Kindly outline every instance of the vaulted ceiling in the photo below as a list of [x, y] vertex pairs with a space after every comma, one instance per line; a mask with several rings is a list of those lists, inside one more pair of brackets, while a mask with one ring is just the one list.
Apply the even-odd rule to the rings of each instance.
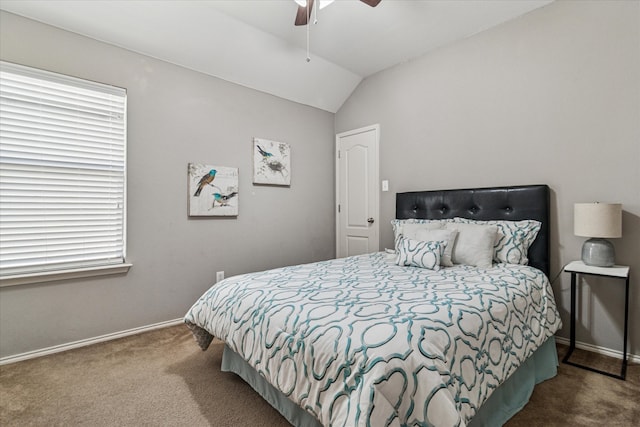
[[293, 26], [298, 5], [292, 0], [185, 0], [181, 1], [161, 0], [84, 0], [1, 0], [0, 9], [233, 82], [287, 99], [335, 113], [363, 79], [377, 72], [420, 56], [432, 50], [487, 29], [549, 4], [554, 0], [383, 0], [375, 9], [357, 0], [339, 0], [317, 12], [317, 23], [306, 26]]

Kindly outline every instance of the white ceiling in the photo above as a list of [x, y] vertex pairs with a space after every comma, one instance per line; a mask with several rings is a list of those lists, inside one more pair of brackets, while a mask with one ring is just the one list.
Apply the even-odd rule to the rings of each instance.
[[297, 7], [293, 0], [125, 0], [0, 0], [1, 9], [99, 40], [297, 102], [332, 112], [337, 111], [363, 78], [382, 70], [420, 56], [431, 50], [482, 31], [548, 4], [554, 0], [383, 0], [375, 9], [357, 0], [339, 0], [317, 13], [318, 23], [309, 27], [310, 59], [307, 63], [307, 26], [297, 27], [293, 25]]

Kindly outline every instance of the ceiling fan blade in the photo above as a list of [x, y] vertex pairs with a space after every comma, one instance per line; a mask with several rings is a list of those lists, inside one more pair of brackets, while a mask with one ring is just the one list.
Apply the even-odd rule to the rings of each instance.
[[360, 0], [364, 3], [372, 7], [376, 7], [381, 1], [382, 0]]
[[313, 8], [314, 0], [307, 0], [307, 6], [302, 6], [298, 5], [298, 9], [296, 14], [295, 23], [296, 26], [300, 26], [307, 25]]

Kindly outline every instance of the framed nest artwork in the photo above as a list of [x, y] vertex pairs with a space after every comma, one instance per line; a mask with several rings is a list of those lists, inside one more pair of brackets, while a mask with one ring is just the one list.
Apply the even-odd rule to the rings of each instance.
[[189, 163], [188, 168], [188, 212], [189, 216], [238, 216], [239, 197], [238, 192], [238, 168], [211, 165], [196, 163]]
[[290, 146], [286, 143], [267, 140], [266, 139], [254, 138], [253, 143], [253, 154], [254, 166], [253, 183], [258, 184], [290, 186], [290, 173], [291, 164], [290, 155]]

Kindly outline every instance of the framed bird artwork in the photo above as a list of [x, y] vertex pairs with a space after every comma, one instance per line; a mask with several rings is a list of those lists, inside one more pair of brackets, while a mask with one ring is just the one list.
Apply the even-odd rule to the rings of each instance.
[[291, 177], [290, 172], [291, 168], [290, 151], [290, 147], [288, 143], [279, 142], [258, 138], [253, 138], [253, 153], [254, 165], [253, 184], [259, 184], [289, 186]]
[[188, 168], [188, 216], [238, 216], [238, 211], [239, 200], [238, 191], [238, 168], [211, 165], [196, 163], [189, 163]]

